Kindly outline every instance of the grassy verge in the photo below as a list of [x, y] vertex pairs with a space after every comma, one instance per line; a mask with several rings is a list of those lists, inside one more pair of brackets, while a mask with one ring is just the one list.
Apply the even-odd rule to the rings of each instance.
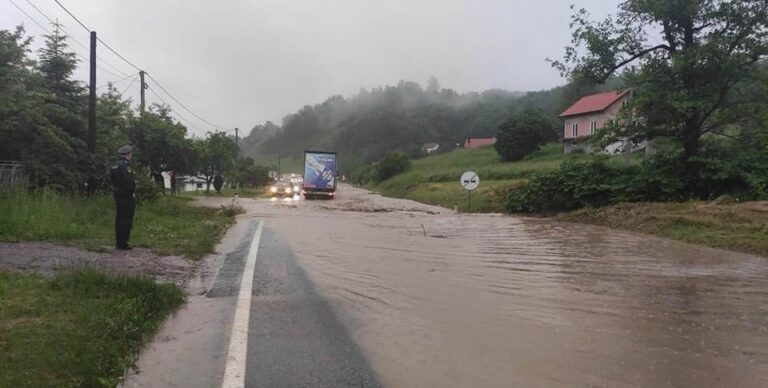
[[0, 387], [115, 386], [124, 369], [132, 364], [141, 348], [158, 329], [164, 319], [184, 302], [183, 292], [172, 284], [157, 285], [149, 278], [121, 276], [113, 277], [91, 270], [60, 273], [51, 279], [28, 274], [0, 272], [0, 374]]
[[467, 209], [467, 192], [459, 185], [459, 178], [464, 171], [471, 170], [477, 172], [481, 180], [480, 188], [472, 193], [472, 212], [502, 212], [508, 191], [523, 184], [531, 174], [558, 168], [563, 160], [561, 144], [551, 144], [543, 147], [540, 151], [523, 161], [512, 163], [503, 163], [492, 146], [478, 149], [462, 149], [413, 161], [410, 169], [406, 172], [379, 183], [369, 185], [368, 188], [387, 196], [410, 199], [424, 203], [446, 207], [452, 209], [456, 206], [463, 212]]
[[[679, 203], [627, 203], [595, 209], [584, 209], [555, 216], [558, 220], [599, 225], [651, 234], [692, 243], [768, 256], [768, 202], [757, 202], [723, 205], [714, 205], [701, 202]], [[414, 161], [408, 171], [367, 187], [387, 196], [410, 199], [425, 203], [452, 208], [456, 205], [465, 212], [467, 204], [467, 194], [459, 184], [458, 180], [463, 171], [472, 170], [478, 173], [481, 179], [480, 188], [472, 194], [472, 212], [503, 212], [507, 194], [510, 190], [525, 184], [527, 179], [534, 173], [557, 169], [565, 158], [587, 158], [587, 155], [563, 156], [559, 143], [543, 146], [539, 152], [522, 161], [510, 163], [502, 163], [492, 147], [470, 150], [458, 150]], [[634, 154], [628, 158], [620, 156], [610, 159], [608, 163], [638, 163], [642, 157]]]
[[[88, 199], [74, 196], [63, 196], [49, 191], [35, 194], [19, 193], [3, 193], [0, 197], [0, 241], [48, 241], [78, 245], [93, 250], [110, 249], [114, 244], [114, 200], [108, 196], [100, 196]], [[234, 221], [232, 214], [226, 215], [217, 209], [191, 206], [189, 198], [164, 197], [150, 203], [138, 203], [130, 242], [135, 246], [149, 248], [159, 254], [179, 254], [198, 259], [213, 250], [220, 236]]]
[[[459, 183], [457, 178], [457, 182], [418, 183], [409, 185], [405, 187], [384, 187], [380, 186], [376, 188], [384, 195], [392, 197], [411, 199], [423, 203], [440, 206], [451, 209], [458, 207], [459, 211], [466, 212], [468, 205], [468, 194]], [[507, 180], [505, 181], [483, 181], [480, 188], [472, 192], [471, 203], [471, 212], [503, 212], [506, 193], [518, 185], [524, 184], [525, 180]]]
[[633, 203], [621, 204], [595, 209], [584, 209], [556, 216], [558, 220], [600, 225], [651, 234], [702, 245], [768, 256], [768, 202], [749, 202], [737, 204], [717, 205], [694, 201], [681, 203]]

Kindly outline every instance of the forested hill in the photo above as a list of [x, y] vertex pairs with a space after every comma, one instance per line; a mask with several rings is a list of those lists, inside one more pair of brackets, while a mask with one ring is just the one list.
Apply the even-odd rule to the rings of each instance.
[[439, 143], [442, 150], [454, 148], [469, 136], [494, 136], [500, 125], [519, 109], [539, 108], [554, 119], [569, 104], [586, 92], [593, 91], [593, 87], [564, 86], [541, 92], [512, 92], [498, 89], [460, 94], [450, 89], [440, 88], [433, 78], [425, 90], [416, 82], [402, 81], [397, 85], [364, 90], [349, 98], [334, 96], [317, 105], [304, 107], [297, 112], [286, 116], [280, 126], [270, 122], [255, 126], [240, 144], [243, 155], [253, 157], [257, 162], [273, 164], [276, 158], [299, 159], [305, 149], [338, 151], [346, 167], [379, 161], [388, 152], [399, 151], [416, 156], [425, 143]]

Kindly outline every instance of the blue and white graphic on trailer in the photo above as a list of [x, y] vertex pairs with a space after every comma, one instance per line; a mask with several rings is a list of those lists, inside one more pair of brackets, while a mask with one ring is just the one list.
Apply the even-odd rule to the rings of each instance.
[[311, 188], [334, 189], [336, 186], [335, 178], [336, 172], [336, 154], [330, 153], [320, 153], [306, 152], [305, 157], [304, 188]]

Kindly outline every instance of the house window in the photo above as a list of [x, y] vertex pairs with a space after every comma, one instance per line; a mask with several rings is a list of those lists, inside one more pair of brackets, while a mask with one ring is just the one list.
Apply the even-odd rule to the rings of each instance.
[[594, 134], [597, 128], [597, 121], [592, 121], [590, 124], [590, 134]]
[[622, 103], [623, 108], [624, 107], [627, 107], [629, 103], [629, 101], [628, 100], [624, 100]]
[[578, 135], [578, 124], [576, 123], [572, 123], [572, 137], [577, 137]]
[[196, 185], [197, 189], [201, 189], [203, 188], [203, 184], [201, 183], [196, 183]]

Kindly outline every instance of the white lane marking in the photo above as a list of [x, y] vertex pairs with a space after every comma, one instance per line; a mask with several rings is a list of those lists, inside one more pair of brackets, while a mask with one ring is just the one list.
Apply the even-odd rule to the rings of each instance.
[[250, 310], [255, 267], [262, 230], [264, 225], [264, 221], [260, 221], [253, 238], [243, 272], [231, 333], [224, 376], [222, 384], [222, 388], [241, 388], [245, 386], [246, 361]]

